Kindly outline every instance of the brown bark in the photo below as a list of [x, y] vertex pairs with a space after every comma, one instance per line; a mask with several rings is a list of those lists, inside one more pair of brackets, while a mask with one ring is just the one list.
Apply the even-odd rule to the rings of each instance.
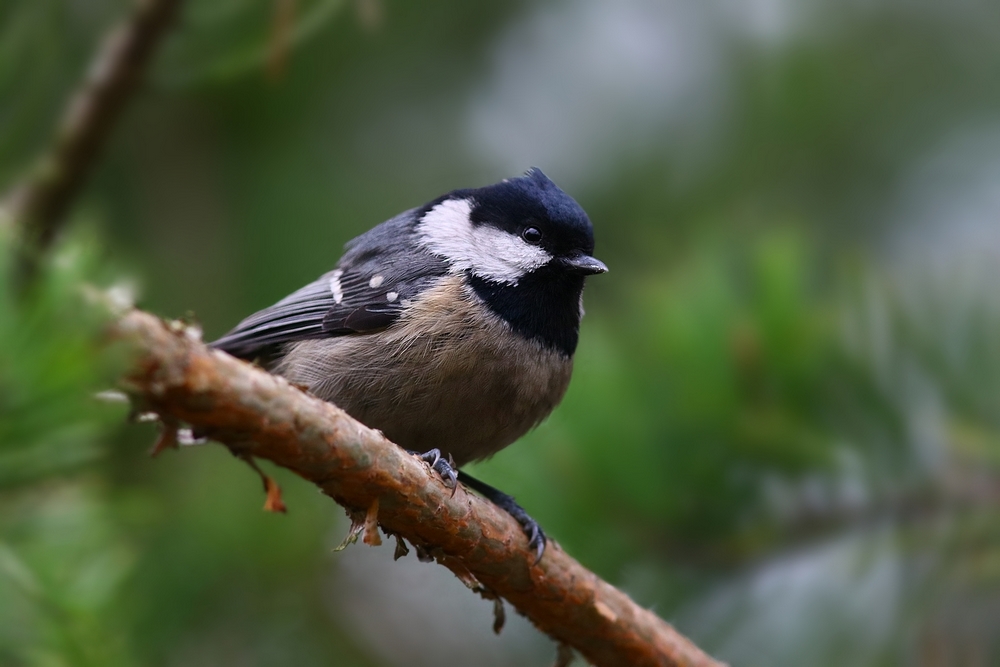
[[133, 346], [137, 355], [124, 386], [167, 420], [183, 420], [241, 455], [267, 459], [314, 483], [371, 529], [373, 511], [384, 531], [403, 537], [456, 573], [467, 585], [484, 588], [485, 596], [501, 595], [545, 632], [571, 646], [596, 665], [720, 666], [672, 627], [582, 566], [553, 542], [538, 565], [518, 524], [502, 510], [460, 488], [453, 494], [429, 467], [331, 404], [318, 399], [253, 366], [203, 345], [176, 323], [166, 323], [149, 314], [134, 310], [118, 321], [114, 332]]
[[[118, 320], [113, 331], [133, 347], [137, 357], [124, 385], [172, 426], [182, 419], [223, 443], [242, 458], [261, 457], [294, 471], [350, 510], [368, 543], [379, 542], [374, 523], [414, 544], [420, 553], [429, 554], [490, 600], [502, 595], [544, 631], [577, 650], [595, 665], [652, 665], [706, 667], [719, 665], [659, 618], [580, 565], [552, 542], [538, 565], [516, 521], [496, 507], [460, 489], [454, 495], [427, 466], [337, 409], [250, 365], [205, 347], [183, 327], [135, 310]], [[30, 273], [37, 257], [55, 236], [118, 117], [175, 16], [182, 0], [140, 0], [133, 15], [108, 37], [64, 115], [51, 148], [41, 159], [39, 167], [5, 199], [0, 224], [16, 224], [24, 241], [24, 268]], [[280, 511], [283, 506], [275, 485], [265, 478], [269, 507]], [[172, 430], [156, 445], [160, 448], [177, 444]]]

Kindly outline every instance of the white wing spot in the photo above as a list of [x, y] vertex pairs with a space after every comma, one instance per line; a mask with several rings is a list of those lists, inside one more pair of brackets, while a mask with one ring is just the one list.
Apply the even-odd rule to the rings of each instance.
[[374, 275], [369, 282], [369, 288], [375, 289], [382, 285], [384, 281], [384, 277], [381, 275]]
[[398, 297], [399, 296], [397, 292], [391, 291], [386, 294], [386, 298], [388, 302], [394, 302]]
[[340, 304], [343, 299], [343, 290], [339, 279], [343, 274], [343, 270], [337, 270], [332, 273], [329, 281], [334, 300], [336, 304]]
[[411, 306], [412, 305], [412, 301], [408, 299], [401, 299], [400, 303], [402, 307], [407, 308]]

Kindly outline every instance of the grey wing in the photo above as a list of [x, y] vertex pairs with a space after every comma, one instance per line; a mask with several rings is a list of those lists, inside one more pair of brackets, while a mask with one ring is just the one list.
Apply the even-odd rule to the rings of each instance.
[[351, 241], [337, 268], [271, 306], [248, 317], [227, 334], [210, 345], [239, 357], [250, 358], [268, 354], [278, 346], [297, 341], [371, 332], [384, 329], [397, 319], [409, 302], [421, 291], [447, 273], [447, 267], [442, 260], [413, 246], [411, 232], [416, 216], [414, 211], [407, 211]]

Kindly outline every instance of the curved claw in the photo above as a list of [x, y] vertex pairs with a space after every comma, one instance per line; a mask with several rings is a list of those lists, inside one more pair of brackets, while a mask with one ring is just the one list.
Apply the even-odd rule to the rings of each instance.
[[536, 556], [534, 566], [540, 562], [545, 550], [547, 543], [547, 538], [540, 526], [528, 516], [526, 521], [520, 522], [528, 538], [528, 546], [536, 551]]
[[435, 448], [423, 453], [415, 452], [410, 452], [422, 460], [430, 464], [432, 468], [435, 467], [438, 462], [441, 458], [441, 453], [439, 449]]
[[423, 453], [407, 450], [411, 454], [416, 456], [430, 465], [435, 472], [441, 477], [447, 487], [451, 489], [454, 497], [460, 480], [481, 494], [513, 517], [521, 527], [527, 537], [529, 549], [535, 552], [534, 566], [539, 564], [547, 546], [547, 537], [537, 522], [522, 508], [517, 504], [514, 498], [458, 470], [450, 460], [443, 458], [441, 451], [436, 448]]
[[458, 473], [454, 466], [447, 460], [443, 458], [439, 449], [436, 448], [423, 453], [407, 450], [409, 453], [414, 455], [430, 465], [433, 470], [441, 477], [447, 487], [453, 490], [453, 496], [458, 484]]
[[458, 477], [460, 481], [481, 494], [513, 517], [521, 527], [528, 539], [528, 547], [535, 551], [536, 556], [533, 564], [537, 565], [541, 560], [547, 545], [547, 537], [539, 525], [523, 508], [518, 505], [513, 497], [498, 490], [463, 472], [459, 472]]
[[451, 465], [448, 461], [442, 458], [439, 458], [431, 467], [442, 477], [447, 487], [452, 489], [454, 494], [454, 490], [457, 489], [457, 482], [458, 478], [456, 470]]

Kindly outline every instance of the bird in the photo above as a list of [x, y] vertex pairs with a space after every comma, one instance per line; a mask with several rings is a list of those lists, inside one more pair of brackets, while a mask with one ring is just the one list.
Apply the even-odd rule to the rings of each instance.
[[451, 488], [463, 482], [514, 517], [523, 529], [539, 562], [548, 540], [540, 526], [512, 497], [458, 469], [465, 464], [490, 457], [542, 422], [563, 398], [570, 381], [583, 310], [582, 299], [585, 277], [607, 272], [607, 265], [594, 257], [594, 228], [583, 208], [535, 166], [522, 175], [483, 187], [455, 190], [391, 218], [349, 242], [334, 269], [271, 306], [249, 316], [210, 346], [243, 359], [257, 361], [268, 370], [336, 405], [367, 426], [380, 430], [388, 439], [429, 463]]

